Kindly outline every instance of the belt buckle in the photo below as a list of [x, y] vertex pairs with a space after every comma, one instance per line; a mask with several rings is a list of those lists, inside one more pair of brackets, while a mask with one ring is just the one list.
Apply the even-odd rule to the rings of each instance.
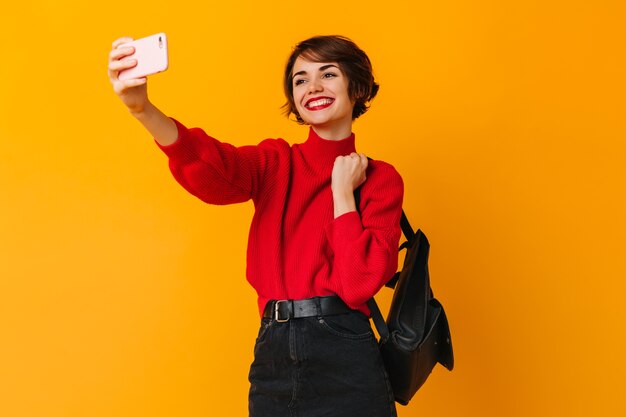
[[286, 303], [290, 300], [278, 300], [275, 302], [274, 309], [274, 318], [276, 322], [283, 323], [289, 321], [289, 314], [288, 312], [287, 317], [286, 319], [282, 319], [281, 320], [279, 311], [281, 302], [282, 303]]

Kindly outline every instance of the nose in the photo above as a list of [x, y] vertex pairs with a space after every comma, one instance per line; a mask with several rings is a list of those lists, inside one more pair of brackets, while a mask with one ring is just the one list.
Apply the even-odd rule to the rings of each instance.
[[321, 91], [323, 89], [322, 85], [320, 81], [314, 78], [309, 82], [308, 89], [309, 93], [312, 93]]

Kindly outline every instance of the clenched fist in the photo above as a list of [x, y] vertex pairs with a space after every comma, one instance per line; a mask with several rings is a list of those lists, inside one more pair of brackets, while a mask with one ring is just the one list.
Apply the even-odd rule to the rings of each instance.
[[333, 196], [335, 218], [350, 211], [356, 210], [356, 206], [354, 198], [354, 190], [364, 183], [366, 179], [366, 171], [368, 164], [368, 158], [363, 154], [353, 153], [347, 156], [338, 156], [335, 160], [332, 172], [331, 185]]
[[354, 152], [347, 156], [338, 156], [335, 160], [332, 172], [332, 187], [333, 193], [338, 192], [346, 192], [353, 193], [355, 189], [364, 183], [366, 179], [366, 171], [368, 164], [368, 158], [363, 154], [359, 154]]

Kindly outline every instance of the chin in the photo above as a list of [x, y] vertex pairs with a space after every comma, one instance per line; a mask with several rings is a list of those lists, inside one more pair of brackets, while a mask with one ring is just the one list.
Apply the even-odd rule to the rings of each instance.
[[332, 124], [332, 121], [331, 120], [323, 119], [322, 120], [318, 119], [310, 119], [306, 120], [305, 118], [305, 122], [310, 125], [313, 126], [325, 126], [331, 124]]

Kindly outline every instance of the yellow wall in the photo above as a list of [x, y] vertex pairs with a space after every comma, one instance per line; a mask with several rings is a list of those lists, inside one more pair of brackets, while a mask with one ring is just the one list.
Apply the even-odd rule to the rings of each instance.
[[[171, 179], [165, 158], [114, 95], [106, 77], [106, 61], [111, 42], [122, 34], [138, 37], [165, 30], [170, 36], [170, 70], [150, 79], [150, 96], [165, 112], [235, 144], [253, 144], [266, 137], [284, 137], [293, 142], [303, 140], [307, 131], [281, 117], [281, 68], [293, 44], [311, 35], [337, 33], [351, 37], [370, 54], [382, 89], [370, 112], [355, 124], [359, 150], [394, 164], [406, 179], [406, 212], [431, 238], [431, 270], [435, 293], [445, 306], [451, 323], [457, 366], [451, 374], [439, 366], [410, 406], [399, 408], [400, 416], [625, 416], [622, 380], [626, 374], [625, 294], [626, 185], [624, 48], [626, 15], [624, 1], [522, 1], [470, 0], [370, 2], [348, 0], [332, 2], [254, 1], [228, 2], [166, 1], [102, 2], [37, 0], [4, 4], [0, 19], [0, 373], [0, 415], [9, 417], [110, 416], [247, 416], [247, 373], [257, 328], [255, 295], [244, 279], [245, 245], [252, 206], [210, 207], [192, 198]], [[386, 305], [391, 291], [379, 297]]]

